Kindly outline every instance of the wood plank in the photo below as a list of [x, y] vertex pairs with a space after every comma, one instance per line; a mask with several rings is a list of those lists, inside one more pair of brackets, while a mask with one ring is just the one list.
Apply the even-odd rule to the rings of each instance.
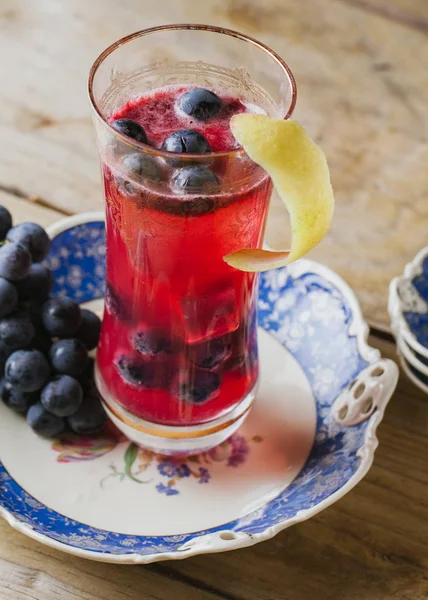
[[[104, 600], [109, 597], [118, 600], [161, 599], [194, 600], [285, 600], [330, 600], [338, 598], [345, 600], [425, 600], [428, 594], [428, 570], [427, 536], [428, 504], [427, 499], [428, 471], [425, 458], [428, 452], [428, 405], [426, 397], [402, 376], [380, 429], [380, 446], [377, 451], [374, 466], [366, 478], [346, 497], [313, 519], [288, 530], [268, 542], [247, 549], [229, 553], [197, 557], [183, 561], [156, 564], [145, 567], [125, 567], [92, 563], [51, 550], [15, 532], [4, 522], [0, 520], [0, 599], [5, 600], [26, 600], [29, 596], [35, 600]], [[394, 345], [376, 338], [370, 342], [379, 347], [384, 356], [394, 357]]]
[[65, 216], [62, 212], [42, 206], [36, 202], [32, 202], [28, 200], [23, 200], [5, 192], [0, 191], [0, 205], [4, 206], [8, 209], [12, 216], [14, 223], [17, 223], [25, 221], [35, 222], [45, 227], [46, 227]]
[[426, 0], [340, 0], [362, 9], [373, 12], [388, 19], [428, 33], [428, 9]]
[[213, 592], [193, 587], [185, 582], [181, 582], [152, 568], [109, 565], [87, 561], [52, 550], [22, 536], [10, 528], [5, 521], [0, 520], [0, 596], [2, 600], [85, 600], [157, 600], [173, 598], [191, 600], [215, 600], [220, 597]]
[[[302, 12], [300, 0], [271, 0], [261, 3], [255, 0], [238, 0], [216, 3], [182, 0], [172, 3], [144, 2], [144, 21], [139, 0], [118, 3], [113, 0], [73, 0], [57, 2], [53, 10], [51, 0], [3, 0], [0, 12], [0, 52], [9, 58], [0, 64], [0, 77], [7, 82], [0, 91], [0, 135], [9, 141], [0, 148], [0, 185], [18, 186], [26, 196], [37, 195], [63, 210], [75, 212], [101, 207], [102, 201], [98, 166], [85, 88], [88, 69], [93, 58], [111, 42], [138, 27], [174, 21], [213, 22], [245, 31], [261, 38], [285, 57], [295, 72], [300, 90], [296, 116], [323, 146], [330, 161], [337, 200], [336, 218], [330, 237], [312, 254], [344, 276], [356, 291], [368, 318], [387, 325], [386, 302], [388, 282], [426, 242], [428, 171], [428, 114], [428, 38], [424, 34], [355, 5], [331, 0], [308, 0]], [[411, 0], [410, 9], [421, 15], [425, 0]], [[386, 0], [366, 0], [367, 4], [387, 6]], [[393, 7], [407, 6], [409, 0], [394, 0]], [[277, 230], [281, 230], [286, 222], [285, 218], [276, 221]]]

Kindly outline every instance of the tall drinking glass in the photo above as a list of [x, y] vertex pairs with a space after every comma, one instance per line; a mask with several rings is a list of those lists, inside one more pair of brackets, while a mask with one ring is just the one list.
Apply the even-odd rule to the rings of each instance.
[[[89, 88], [100, 158], [106, 206], [107, 272], [105, 312], [96, 366], [96, 381], [107, 411], [113, 421], [133, 442], [165, 454], [199, 452], [224, 441], [240, 426], [252, 406], [258, 382], [257, 325], [256, 310], [258, 275], [240, 271], [228, 266], [222, 257], [239, 249], [261, 247], [272, 184], [267, 174], [250, 160], [242, 148], [204, 154], [170, 153], [124, 135], [111, 126], [112, 116], [127, 103], [166, 86], [195, 86], [217, 90], [277, 118], [289, 118], [294, 107], [296, 91], [293, 76], [283, 60], [263, 44], [237, 32], [204, 25], [173, 25], [143, 30], [120, 40], [101, 53], [90, 71]], [[216, 175], [214, 179], [191, 188], [191, 193], [174, 185], [183, 168], [200, 165]]]

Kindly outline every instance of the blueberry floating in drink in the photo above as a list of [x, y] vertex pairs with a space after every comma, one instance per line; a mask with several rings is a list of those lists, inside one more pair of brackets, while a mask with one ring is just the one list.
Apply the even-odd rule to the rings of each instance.
[[211, 152], [211, 148], [209, 143], [203, 135], [197, 131], [190, 129], [181, 129], [170, 134], [165, 140], [162, 146], [162, 149], [170, 152], [183, 153], [202, 154]]
[[215, 373], [208, 371], [196, 369], [187, 375], [188, 379], [183, 382], [180, 381], [178, 395], [179, 400], [192, 404], [201, 404], [213, 398], [220, 386], [220, 377]]
[[154, 370], [150, 364], [144, 361], [141, 357], [135, 356], [129, 356], [121, 355], [116, 362], [116, 367], [124, 381], [132, 386], [149, 388], [155, 386], [155, 374]]
[[151, 359], [158, 358], [170, 354], [172, 351], [172, 346], [171, 341], [165, 333], [157, 329], [144, 329], [135, 333], [132, 337], [133, 346], [138, 353], [144, 357]]
[[203, 190], [204, 188], [218, 186], [220, 182], [218, 178], [209, 168], [201, 166], [189, 166], [179, 170], [172, 180], [173, 186], [178, 189], [190, 193]]
[[147, 136], [145, 131], [143, 127], [136, 122], [130, 119], [124, 118], [114, 120], [111, 124], [114, 129], [120, 133], [137, 141], [143, 143], [147, 143]]
[[206, 121], [216, 115], [221, 110], [222, 104], [221, 98], [211, 91], [203, 88], [193, 88], [182, 95], [179, 100], [179, 107], [183, 112], [199, 121]]

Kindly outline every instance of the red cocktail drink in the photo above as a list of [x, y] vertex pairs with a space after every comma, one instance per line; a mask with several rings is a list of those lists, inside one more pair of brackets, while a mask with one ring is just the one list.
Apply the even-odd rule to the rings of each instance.
[[230, 117], [241, 112], [266, 112], [266, 107], [252, 95], [232, 93], [227, 85], [198, 86], [183, 73], [176, 83], [133, 92], [103, 110], [103, 131], [98, 131], [106, 206], [107, 252], [107, 276], [105, 313], [97, 360], [97, 382], [110, 416], [134, 441], [163, 452], [190, 452], [206, 448], [222, 441], [242, 422], [254, 398], [258, 377], [257, 333], [256, 328], [257, 275], [233, 269], [224, 260], [224, 256], [242, 248], [261, 247], [272, 183], [264, 171], [252, 162], [238, 146], [230, 130]]

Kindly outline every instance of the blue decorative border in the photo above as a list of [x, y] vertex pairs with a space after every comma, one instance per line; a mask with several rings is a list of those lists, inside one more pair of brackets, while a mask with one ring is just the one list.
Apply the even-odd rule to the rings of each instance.
[[[325, 276], [310, 272], [293, 277], [286, 267], [260, 275], [259, 320], [261, 326], [287, 348], [300, 364], [312, 388], [317, 408], [317, 425], [314, 446], [304, 467], [294, 482], [268, 504], [243, 518], [201, 532], [172, 536], [135, 536], [113, 533], [84, 525], [49, 509], [24, 491], [0, 463], [0, 506], [19, 521], [30, 525], [37, 533], [72, 547], [88, 551], [114, 555], [138, 554], [142, 556], [176, 552], [187, 542], [197, 537], [227, 529], [252, 535], [262, 532], [297, 515], [301, 511], [315, 507], [345, 485], [356, 472], [361, 460], [357, 453], [364, 443], [367, 422], [350, 428], [340, 428], [331, 416], [331, 406], [343, 388], [348, 385], [368, 363], [359, 353], [357, 338], [350, 333], [352, 309], [348, 300]], [[105, 252], [104, 223], [96, 222], [77, 226], [65, 231], [54, 240], [48, 262], [55, 273], [56, 281], [55, 294], [63, 294], [84, 301], [101, 296], [104, 288], [104, 258]]]

